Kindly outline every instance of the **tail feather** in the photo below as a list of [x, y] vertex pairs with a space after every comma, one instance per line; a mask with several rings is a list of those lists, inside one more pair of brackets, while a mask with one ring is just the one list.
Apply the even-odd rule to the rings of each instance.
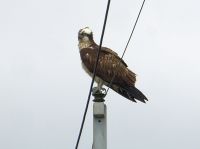
[[147, 97], [139, 90], [135, 87], [133, 86], [130, 87], [125, 90], [132, 96], [130, 97], [133, 97], [138, 100], [145, 103], [145, 101], [148, 101]]
[[111, 87], [112, 89], [124, 97], [134, 102], [136, 102], [135, 98], [136, 99], [144, 103], [146, 103], [146, 101], [148, 101], [147, 97], [139, 90], [135, 87], [133, 86], [125, 88], [118, 87], [120, 88], [112, 87]]

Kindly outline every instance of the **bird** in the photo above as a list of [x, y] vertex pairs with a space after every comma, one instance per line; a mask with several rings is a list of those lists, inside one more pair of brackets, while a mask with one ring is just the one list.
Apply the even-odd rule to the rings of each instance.
[[[116, 92], [131, 101], [136, 102], [136, 100], [146, 103], [146, 101], [148, 101], [147, 97], [138, 89], [135, 86], [136, 78], [136, 74], [129, 69], [127, 64], [118, 56], [118, 54], [109, 48], [105, 47], [101, 47], [99, 58], [96, 71], [95, 79], [94, 79], [97, 84], [97, 85], [96, 89], [100, 91], [104, 89], [103, 86], [104, 85], [109, 87]], [[93, 38], [93, 34], [92, 30], [88, 27], [84, 27], [78, 31], [78, 46], [79, 48], [80, 56], [82, 63], [82, 67], [86, 72], [88, 75], [92, 77], [96, 61], [99, 45], [96, 44]], [[109, 83], [112, 81], [112, 84]]]

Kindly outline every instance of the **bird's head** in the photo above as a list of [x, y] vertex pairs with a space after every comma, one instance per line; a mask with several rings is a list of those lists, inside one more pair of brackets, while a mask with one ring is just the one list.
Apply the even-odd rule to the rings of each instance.
[[84, 28], [79, 30], [78, 35], [78, 40], [83, 42], [92, 41], [93, 41], [93, 34], [92, 30], [88, 27], [86, 27]]

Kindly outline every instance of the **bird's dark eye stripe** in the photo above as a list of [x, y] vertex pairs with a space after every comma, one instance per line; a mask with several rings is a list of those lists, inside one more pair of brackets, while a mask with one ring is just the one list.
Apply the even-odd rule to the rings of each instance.
[[82, 35], [88, 35], [86, 33], [79, 31], [79, 34]]
[[87, 36], [88, 34], [84, 32], [82, 32], [81, 35], [83, 35]]

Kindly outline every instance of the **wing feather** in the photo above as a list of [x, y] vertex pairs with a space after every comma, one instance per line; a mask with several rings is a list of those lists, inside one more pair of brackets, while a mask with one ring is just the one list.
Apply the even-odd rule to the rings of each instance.
[[103, 48], [103, 49], [100, 54], [99, 64], [99, 68], [97, 68], [97, 76], [101, 77], [103, 80], [109, 83], [112, 79], [115, 74], [115, 77], [113, 81], [113, 84], [123, 85], [127, 86], [128, 85], [134, 85], [136, 80], [136, 77], [134, 73], [128, 69], [126, 63], [122, 60], [119, 57], [116, 53], [111, 50], [107, 48]]
[[[128, 86], [126, 85], [132, 85], [134, 86], [136, 79], [136, 75], [132, 71], [128, 69], [126, 63], [122, 60], [119, 57], [115, 52], [110, 49], [103, 47], [100, 53], [100, 54], [96, 75], [106, 82], [109, 83], [112, 79], [115, 74], [115, 77], [113, 81], [113, 84]], [[93, 73], [94, 67], [96, 61], [97, 53], [97, 49], [89, 48], [85, 48], [80, 51], [82, 61], [87, 68], [91, 73]]]
[[[132, 101], [136, 102], [135, 98], [136, 99], [142, 102], [146, 102], [144, 101], [148, 99], [135, 87], [136, 76], [135, 73], [128, 69], [126, 63], [122, 60], [120, 58], [115, 52], [107, 48], [102, 48], [100, 55], [98, 64], [96, 72], [96, 76], [97, 76], [107, 83], [104, 85], [108, 85], [114, 76], [115, 76], [111, 88], [118, 93], [123, 96]], [[96, 60], [98, 47], [91, 47], [87, 48], [81, 49], [80, 53], [82, 61], [82, 62], [87, 69], [86, 71], [88, 71], [92, 74], [93, 72]]]

